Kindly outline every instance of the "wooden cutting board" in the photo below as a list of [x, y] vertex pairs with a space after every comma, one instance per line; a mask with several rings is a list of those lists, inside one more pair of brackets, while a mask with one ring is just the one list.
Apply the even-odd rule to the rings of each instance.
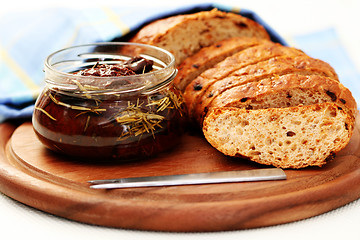
[[308, 168], [300, 170], [285, 170], [288, 180], [239, 183], [137, 188], [109, 190], [99, 190], [89, 189], [88, 180], [98, 179], [192, 173], [261, 168], [265, 167], [248, 161], [225, 157], [214, 149], [199, 135], [184, 134], [181, 143], [176, 149], [145, 161], [120, 164], [87, 163], [54, 154], [43, 147], [34, 134], [31, 123], [27, 123], [17, 126], [8, 123], [0, 125], [0, 191], [9, 196], [25, 204], [55, 215], [85, 223], [130, 229], [191, 232], [196, 231], [216, 231], [252, 228], [286, 223], [318, 215], [344, 205], [360, 197], [360, 146], [359, 122], [357, 122], [353, 136], [348, 146], [331, 162], [322, 168]]

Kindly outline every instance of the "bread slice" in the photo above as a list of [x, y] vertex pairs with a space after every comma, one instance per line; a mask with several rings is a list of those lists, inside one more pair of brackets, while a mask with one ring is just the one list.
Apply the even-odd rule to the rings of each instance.
[[246, 84], [235, 87], [226, 91], [221, 94], [213, 101], [211, 106], [217, 106], [226, 107], [235, 106], [239, 108], [254, 109], [280, 107], [286, 107], [300, 105], [309, 105], [324, 102], [333, 102], [344, 108], [348, 109], [350, 113], [354, 116], [357, 114], [357, 105], [355, 100], [352, 95], [351, 91], [339, 82], [327, 77], [316, 75], [301, 75], [292, 73], [281, 76], [276, 76], [264, 79], [258, 82], [250, 82]]
[[205, 137], [210, 144], [224, 154], [229, 156], [240, 157], [244, 157], [261, 164], [271, 165], [282, 168], [302, 168], [310, 166], [322, 166], [338, 152], [346, 146], [351, 138], [354, 122], [350, 115], [335, 103], [321, 103], [312, 105], [283, 108], [274, 108], [253, 110], [249, 110], [229, 107], [215, 108], [211, 109], [204, 122], [203, 130]]
[[167, 50], [174, 54], [177, 67], [186, 58], [192, 55], [204, 47], [209, 46], [217, 42], [228, 38], [240, 36], [249, 37], [255, 37], [265, 39], [270, 39], [270, 38], [264, 27], [252, 20], [237, 14], [224, 12], [215, 9], [210, 11], [205, 11], [192, 14], [178, 15], [163, 19], [158, 20], [151, 23], [142, 28], [130, 41], [158, 46]]
[[174, 80], [174, 84], [179, 90], [184, 91], [188, 84], [203, 72], [208, 69], [212, 67], [219, 62], [232, 55], [247, 48], [261, 44], [268, 41], [263, 39], [243, 37], [235, 37], [227, 39], [218, 42], [208, 47], [201, 48], [199, 51], [190, 57], [186, 58], [180, 65], [178, 68], [178, 73]]
[[188, 108], [189, 112], [189, 116], [192, 116], [193, 110], [200, 98], [203, 94], [213, 83], [230, 75], [234, 72], [240, 69], [259, 62], [265, 61], [272, 58], [279, 56], [289, 56], [287, 57], [303, 55], [301, 56], [308, 56], [300, 50], [294, 48], [288, 47], [283, 46], [279, 44], [271, 42], [266, 42], [266, 43], [256, 46], [248, 48], [233, 55], [225, 59], [217, 64], [213, 67], [205, 71], [191, 82], [185, 90], [184, 93], [184, 100]]
[[350, 91], [339, 82], [323, 76], [313, 75], [308, 76], [296, 74], [289, 74], [265, 79], [258, 82], [252, 82], [229, 89], [216, 97], [208, 107], [204, 109], [196, 119], [201, 127], [204, 118], [208, 110], [213, 107], [234, 107], [246, 109], [280, 108], [291, 107], [301, 105], [309, 105], [326, 102], [330, 102], [335, 103], [346, 111], [355, 119], [357, 112], [357, 104]]
[[248, 82], [255, 82], [268, 77], [286, 75], [284, 74], [295, 73], [302, 75], [318, 75], [328, 77], [338, 81], [338, 77], [334, 69], [327, 63], [318, 59], [311, 58], [305, 55], [300, 56], [290, 57], [276, 57], [269, 60], [257, 63], [240, 69], [229, 76], [215, 82], [211, 85], [197, 98], [197, 102], [194, 102], [195, 107], [191, 115], [199, 115], [218, 95], [227, 90], [239, 85], [245, 84]]

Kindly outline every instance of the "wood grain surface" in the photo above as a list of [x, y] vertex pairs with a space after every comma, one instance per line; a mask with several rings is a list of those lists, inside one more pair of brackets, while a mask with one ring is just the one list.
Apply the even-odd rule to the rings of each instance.
[[322, 168], [308, 168], [300, 170], [286, 170], [287, 180], [255, 182], [159, 187], [136, 188], [109, 190], [97, 190], [89, 188], [88, 180], [127, 177], [152, 176], [261, 168], [267, 167], [245, 160], [225, 157], [209, 145], [202, 136], [195, 134], [185, 134], [177, 148], [147, 160], [126, 163], [86, 162], [55, 154], [43, 147], [34, 134], [31, 123], [27, 122], [17, 126], [8, 123], [0, 124], [0, 191], [9, 196], [23, 203], [54, 215], [90, 224], [130, 229], [189, 232], [234, 230], [275, 225], [312, 217], [342, 206], [360, 197], [360, 146], [359, 122], [357, 122], [353, 136], [348, 146], [338, 154], [335, 159]]

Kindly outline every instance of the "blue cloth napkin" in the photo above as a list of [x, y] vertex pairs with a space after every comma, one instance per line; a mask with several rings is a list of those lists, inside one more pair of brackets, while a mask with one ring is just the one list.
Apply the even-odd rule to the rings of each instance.
[[[125, 41], [135, 32], [147, 23], [157, 19], [177, 14], [183, 14], [218, 8], [219, 10], [235, 12], [252, 19], [263, 25], [271, 35], [272, 40], [286, 45], [285, 41], [267, 24], [254, 12], [244, 9], [238, 9], [218, 4], [210, 3], [177, 7], [155, 7], [151, 8], [127, 7], [108, 7], [73, 9], [65, 8], [56, 8], [27, 12], [19, 14], [13, 13], [0, 19], [0, 77], [0, 122], [18, 118], [29, 118], [32, 114], [35, 100], [44, 86], [43, 77], [43, 64], [46, 57], [53, 52], [69, 46], [104, 41]], [[300, 37], [295, 39], [300, 48], [313, 55], [330, 62], [340, 74], [341, 80], [348, 84], [352, 88], [359, 85], [357, 82], [359, 75], [352, 66], [334, 32], [330, 31]], [[318, 42], [318, 46], [311, 44], [314, 39]]]

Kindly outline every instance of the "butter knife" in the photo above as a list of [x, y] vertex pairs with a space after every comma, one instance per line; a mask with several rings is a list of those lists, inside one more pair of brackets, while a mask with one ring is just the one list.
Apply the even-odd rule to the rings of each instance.
[[167, 186], [184, 185], [207, 184], [219, 183], [242, 182], [257, 181], [280, 180], [286, 179], [286, 174], [281, 168], [268, 168], [266, 169], [240, 170], [234, 171], [228, 171], [204, 173], [200, 173], [177, 175], [153, 176], [145, 177], [123, 178], [115, 179], [97, 180], [87, 181], [91, 184], [90, 188], [97, 189], [108, 189], [123, 188], [146, 187], [153, 186], [151, 187]]

